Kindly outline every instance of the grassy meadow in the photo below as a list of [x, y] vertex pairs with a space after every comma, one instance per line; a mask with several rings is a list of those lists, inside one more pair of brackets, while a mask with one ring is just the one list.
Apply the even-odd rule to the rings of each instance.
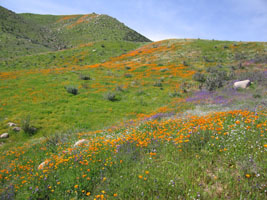
[[[54, 52], [48, 52], [2, 60], [0, 64], [0, 133], [8, 132], [10, 137], [2, 140], [0, 159], [0, 178], [1, 184], [0, 195], [2, 199], [229, 199], [267, 199], [266, 172], [267, 168], [266, 85], [266, 43], [183, 39], [148, 43], [124, 41], [100, 41], [81, 44], [73, 48]], [[233, 81], [249, 79], [254, 82], [249, 88], [236, 90], [232, 88]], [[25, 127], [35, 127], [35, 134], [29, 134], [25, 128], [19, 132], [15, 132], [6, 125], [9, 121]], [[80, 139], [85, 139], [81, 145], [73, 146]]]

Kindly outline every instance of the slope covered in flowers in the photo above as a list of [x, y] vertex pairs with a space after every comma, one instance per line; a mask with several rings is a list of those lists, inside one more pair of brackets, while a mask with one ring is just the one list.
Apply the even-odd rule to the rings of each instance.
[[[14, 134], [6, 125], [10, 121], [20, 124], [23, 119], [30, 115], [32, 125], [38, 128], [37, 137], [44, 136], [60, 132], [98, 129], [132, 119], [136, 119], [144, 115], [150, 115], [162, 107], [166, 108], [167, 112], [174, 112], [186, 109], [196, 103], [188, 101], [188, 105], [184, 108], [180, 108], [180, 101], [186, 101], [187, 96], [199, 89], [199, 84], [192, 79], [195, 73], [205, 74], [209, 70], [218, 69], [228, 74], [235, 73], [247, 79], [252, 75], [257, 83], [258, 74], [264, 77], [260, 80], [264, 81], [266, 61], [266, 43], [254, 43], [182, 39], [180, 40], [168, 40], [146, 44], [127, 42], [116, 42], [102, 41], [84, 44], [79, 47], [67, 50], [23, 57], [1, 62], [0, 81], [1, 79], [0, 94], [0, 132], [6, 132], [11, 131], [10, 141], [15, 141], [19, 138], [23, 139], [23, 134]], [[261, 85], [262, 91], [258, 92], [259, 84], [248, 90], [253, 96], [262, 98], [251, 97], [251, 103], [255, 104], [262, 99], [265, 91]], [[77, 88], [78, 94], [74, 95], [67, 92], [68, 87]], [[234, 95], [222, 93], [214, 97], [220, 99], [229, 97]], [[240, 95], [243, 91], [233, 91], [236, 96]], [[87, 75], [91, 80], [83, 80]]]
[[[60, 135], [46, 139], [31, 145], [26, 144], [1, 153], [1, 168], [0, 172], [1, 186], [1, 197], [5, 199], [128, 199], [148, 199], [152, 198], [167, 199], [205, 199], [209, 198], [216, 199], [236, 199], [241, 196], [248, 199], [266, 199], [266, 161], [267, 141], [266, 110], [259, 108], [258, 113], [242, 110], [237, 110], [225, 112], [217, 112], [204, 116], [177, 116], [163, 120], [158, 119], [140, 122], [139, 126], [133, 126], [89, 132], [83, 132], [72, 135]], [[89, 141], [76, 147], [73, 146], [77, 139], [85, 139]], [[46, 163], [43, 167], [38, 166], [42, 161]]]

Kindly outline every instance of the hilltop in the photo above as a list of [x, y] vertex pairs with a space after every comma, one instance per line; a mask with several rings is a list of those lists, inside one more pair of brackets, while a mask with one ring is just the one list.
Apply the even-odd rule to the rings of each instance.
[[0, 31], [1, 39], [0, 51], [1, 49], [0, 59], [4, 59], [12, 57], [27, 55], [40, 52], [52, 51], [74, 47], [91, 42], [104, 40], [111, 41], [121, 41], [144, 42], [150, 42], [150, 40], [136, 32], [114, 18], [107, 15], [102, 15], [93, 13], [85, 15], [72, 15], [70, 16], [66, 15], [62, 16], [30, 14], [17, 14], [0, 6], [0, 23], [1, 27]]

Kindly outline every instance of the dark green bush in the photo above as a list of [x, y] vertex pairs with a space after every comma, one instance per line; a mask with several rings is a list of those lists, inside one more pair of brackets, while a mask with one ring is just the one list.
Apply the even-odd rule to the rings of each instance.
[[197, 72], [193, 75], [193, 80], [197, 81], [201, 83], [204, 83], [206, 80], [206, 78], [204, 74]]
[[80, 74], [80, 79], [83, 80], [91, 80], [91, 77], [87, 74]]
[[65, 87], [68, 93], [70, 93], [74, 95], [77, 95], [78, 93], [78, 88], [74, 86], [68, 86], [66, 87]]
[[110, 92], [109, 92], [104, 95], [104, 99], [114, 102], [115, 101], [119, 101], [119, 97], [118, 99], [116, 93]]
[[29, 116], [25, 117], [25, 118], [21, 120], [21, 128], [24, 132], [26, 134], [30, 136], [35, 134], [37, 132], [37, 128], [35, 128], [35, 127], [31, 125], [31, 121], [30, 116]]
[[223, 87], [224, 83], [228, 80], [229, 80], [229, 78], [226, 72], [224, 71], [217, 71], [219, 72], [209, 74], [207, 78], [206, 77], [205, 85], [206, 89], [210, 91], [217, 90], [215, 89], [219, 88]]

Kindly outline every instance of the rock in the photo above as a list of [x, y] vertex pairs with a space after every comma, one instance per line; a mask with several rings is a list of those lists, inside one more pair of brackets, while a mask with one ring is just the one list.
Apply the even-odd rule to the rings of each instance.
[[9, 136], [9, 134], [8, 133], [5, 133], [1, 134], [0, 138], [2, 139], [10, 137]]
[[82, 139], [78, 141], [74, 144], [74, 147], [78, 146], [85, 143], [88, 143], [89, 141], [85, 139]]
[[234, 87], [235, 89], [239, 88], [243, 88], [244, 89], [248, 87], [251, 83], [251, 81], [249, 80], [245, 80], [243, 81], [239, 81], [234, 83]]
[[45, 161], [41, 163], [38, 167], [38, 170], [42, 170], [45, 166], [49, 164], [50, 160], [48, 159], [45, 160]]
[[22, 129], [19, 127], [14, 127], [12, 130], [16, 132], [18, 132]]
[[9, 127], [13, 127], [17, 125], [16, 124], [12, 122], [9, 122], [8, 125]]

